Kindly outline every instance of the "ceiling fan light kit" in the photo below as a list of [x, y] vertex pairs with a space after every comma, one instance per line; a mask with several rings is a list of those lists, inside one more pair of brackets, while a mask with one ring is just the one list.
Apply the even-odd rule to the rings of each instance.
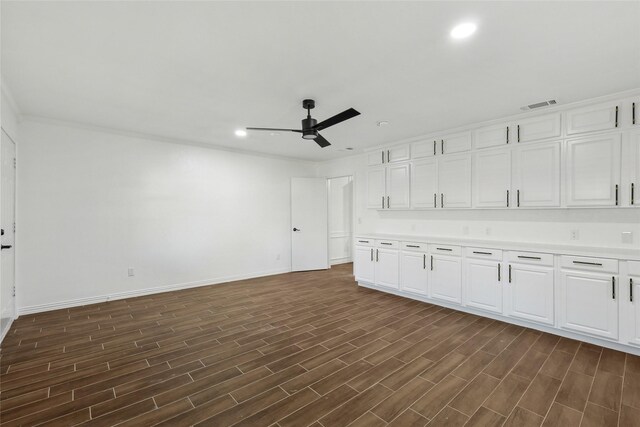
[[360, 113], [354, 109], [350, 108], [322, 122], [318, 123], [316, 119], [312, 118], [309, 111], [315, 107], [315, 101], [311, 99], [305, 99], [302, 103], [303, 108], [307, 110], [307, 117], [301, 120], [302, 130], [294, 129], [264, 128], [252, 127], [247, 127], [246, 130], [254, 130], [275, 132], [280, 131], [286, 131], [300, 133], [302, 134], [302, 138], [308, 140], [313, 140], [322, 148], [331, 145], [326, 139], [319, 134], [319, 131], [327, 128], [359, 115]]

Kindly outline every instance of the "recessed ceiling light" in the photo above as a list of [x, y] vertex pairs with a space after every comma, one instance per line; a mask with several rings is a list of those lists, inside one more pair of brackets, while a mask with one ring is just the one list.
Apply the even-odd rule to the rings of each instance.
[[465, 38], [471, 36], [475, 32], [477, 28], [476, 24], [467, 22], [468, 23], [463, 23], [456, 26], [451, 30], [450, 34], [452, 38], [459, 39]]
[[243, 137], [247, 136], [247, 134], [246, 130], [242, 129], [239, 129], [235, 131], [235, 135], [239, 137]]
[[378, 127], [381, 127], [389, 125], [389, 122], [387, 121], [378, 121], [377, 124]]

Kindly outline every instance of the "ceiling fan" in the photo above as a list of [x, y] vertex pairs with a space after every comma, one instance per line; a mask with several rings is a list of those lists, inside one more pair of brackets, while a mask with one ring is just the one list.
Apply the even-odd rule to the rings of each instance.
[[317, 120], [311, 117], [310, 112], [315, 106], [315, 101], [311, 99], [305, 99], [302, 103], [303, 108], [307, 110], [307, 117], [302, 120], [302, 130], [292, 129], [269, 128], [247, 127], [246, 130], [275, 131], [283, 131], [301, 133], [303, 139], [310, 139], [315, 141], [319, 146], [323, 148], [331, 145], [326, 139], [319, 134], [319, 131], [347, 120], [359, 115], [360, 113], [354, 109], [350, 108], [317, 124]]

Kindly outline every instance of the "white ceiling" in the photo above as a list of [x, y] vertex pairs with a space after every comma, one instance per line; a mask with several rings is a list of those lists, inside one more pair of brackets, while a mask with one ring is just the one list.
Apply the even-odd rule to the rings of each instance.
[[[23, 114], [84, 123], [127, 131], [305, 159], [321, 160], [348, 155], [344, 147], [362, 148], [518, 112], [524, 104], [555, 98], [565, 103], [640, 86], [640, 2], [179, 2], [2, 2], [2, 75]], [[299, 102], [309, 96], [318, 101], [313, 116], [321, 120], [352, 106], [363, 114], [322, 133], [334, 145], [324, 150], [292, 133], [271, 136], [267, 133], [252, 133], [242, 140], [234, 136], [234, 130], [245, 126], [298, 127], [304, 114]], [[471, 39], [454, 41], [448, 36], [453, 24], [468, 20], [478, 23], [478, 31]], [[381, 129], [375, 125], [378, 120], [387, 120], [392, 124]]]

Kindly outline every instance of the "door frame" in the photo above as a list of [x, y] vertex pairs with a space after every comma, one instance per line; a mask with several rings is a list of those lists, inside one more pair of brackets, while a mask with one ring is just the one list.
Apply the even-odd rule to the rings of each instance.
[[[350, 245], [351, 261], [353, 264], [354, 258], [355, 245], [353, 238], [355, 234], [354, 228], [355, 224], [355, 178], [354, 174], [344, 174], [346, 175], [332, 176], [326, 178], [328, 196], [330, 195], [330, 180], [344, 178], [349, 178], [352, 185], [351, 204], [351, 234]], [[329, 222], [331, 211], [330, 197], [328, 197], [327, 210], [327, 217], [328, 221], [327, 228], [328, 231], [327, 236], [327, 244], [330, 249], [331, 237], [331, 231], [329, 228]], [[343, 262], [332, 264], [331, 259], [331, 254], [329, 249], [329, 269], [334, 265], [339, 265], [345, 263]]]
[[[0, 332], [0, 348], [5, 337], [11, 328], [13, 322], [17, 317], [17, 309], [15, 289], [16, 289], [16, 249], [16, 237], [14, 231], [14, 240], [13, 245], [14, 255], [13, 259], [14, 281], [13, 285], [14, 293], [12, 300], [12, 316], [5, 330]], [[17, 163], [14, 169], [14, 197], [13, 195], [14, 203], [13, 207], [14, 225], [17, 221], [16, 217], [17, 187]], [[0, 127], [0, 132], [4, 134], [14, 145], [14, 154], [16, 160], [17, 158], [17, 149], [18, 145], [8, 132], [2, 127]], [[2, 279], [1, 269], [2, 268], [0, 262], [0, 283]], [[1, 190], [1, 185], [0, 188], [0, 198], [2, 197]]]

